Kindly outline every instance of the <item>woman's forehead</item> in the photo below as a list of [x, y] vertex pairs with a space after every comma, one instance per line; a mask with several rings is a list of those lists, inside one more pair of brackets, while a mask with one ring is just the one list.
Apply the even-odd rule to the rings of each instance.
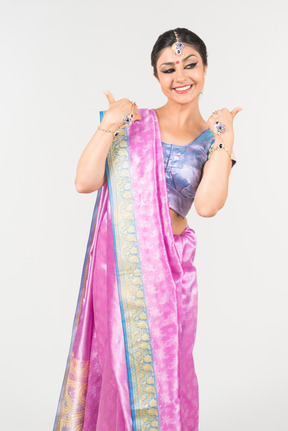
[[185, 45], [183, 50], [184, 56], [182, 55], [175, 55], [175, 51], [173, 50], [171, 46], [164, 48], [161, 52], [158, 59], [159, 64], [166, 61], [170, 61], [173, 62], [177, 60], [182, 60], [187, 57], [189, 56], [189, 59], [198, 58], [199, 58], [199, 53], [191, 46], [187, 44], [183, 44]]
[[183, 50], [184, 55], [175, 55], [175, 51], [173, 51], [172, 47], [167, 47], [163, 49], [159, 57], [157, 62], [160, 67], [163, 63], [181, 61], [181, 62], [189, 59], [189, 60], [193, 60], [199, 59], [200, 56], [198, 52], [192, 47], [186, 44]]

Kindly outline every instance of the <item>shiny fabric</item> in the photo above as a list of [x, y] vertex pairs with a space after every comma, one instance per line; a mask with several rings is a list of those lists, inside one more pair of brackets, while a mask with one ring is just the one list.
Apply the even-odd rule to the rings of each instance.
[[[203, 167], [207, 160], [209, 149], [215, 144], [215, 137], [212, 131], [208, 128], [192, 141], [186, 145], [169, 144], [162, 141], [165, 171], [169, 203], [170, 208], [177, 212], [181, 217], [186, 217], [193, 203], [196, 191], [202, 177]], [[236, 158], [234, 152], [232, 152], [232, 168], [236, 162]]]
[[188, 226], [181, 235], [173, 235], [170, 216], [161, 138], [156, 113], [154, 109], [138, 109], [142, 119], [121, 132], [110, 147], [106, 163], [107, 182], [98, 191], [91, 224], [81, 282], [74, 319], [70, 347], [53, 430], [58, 431], [123, 431], [153, 430], [170, 431], [198, 431], [198, 384], [194, 366], [193, 355], [197, 321], [197, 276], [194, 261], [197, 243], [195, 231]]

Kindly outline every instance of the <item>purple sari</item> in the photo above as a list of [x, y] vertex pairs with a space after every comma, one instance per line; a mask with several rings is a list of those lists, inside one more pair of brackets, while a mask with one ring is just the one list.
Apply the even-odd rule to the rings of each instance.
[[142, 120], [121, 131], [110, 147], [106, 162], [107, 181], [97, 193], [73, 326], [71, 343], [53, 431], [130, 431], [150, 430], [173, 431], [198, 431], [198, 384], [192, 355], [196, 333], [198, 292], [196, 269], [193, 262], [196, 250], [196, 232], [188, 226], [181, 235], [173, 235], [169, 209], [160, 132], [155, 109], [139, 109]]

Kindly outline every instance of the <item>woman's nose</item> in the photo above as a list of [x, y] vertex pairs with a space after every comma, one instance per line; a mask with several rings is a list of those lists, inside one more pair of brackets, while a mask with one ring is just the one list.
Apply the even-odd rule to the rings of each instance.
[[185, 79], [185, 74], [183, 69], [181, 68], [183, 67], [178, 67], [180, 68], [176, 68], [176, 76], [177, 80], [181, 80], [180, 81]]

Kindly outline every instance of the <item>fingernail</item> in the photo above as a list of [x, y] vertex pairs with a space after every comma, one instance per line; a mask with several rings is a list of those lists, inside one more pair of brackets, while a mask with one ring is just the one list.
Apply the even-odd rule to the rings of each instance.
[[107, 90], [105, 90], [103, 91], [106, 96], [107, 94]]

